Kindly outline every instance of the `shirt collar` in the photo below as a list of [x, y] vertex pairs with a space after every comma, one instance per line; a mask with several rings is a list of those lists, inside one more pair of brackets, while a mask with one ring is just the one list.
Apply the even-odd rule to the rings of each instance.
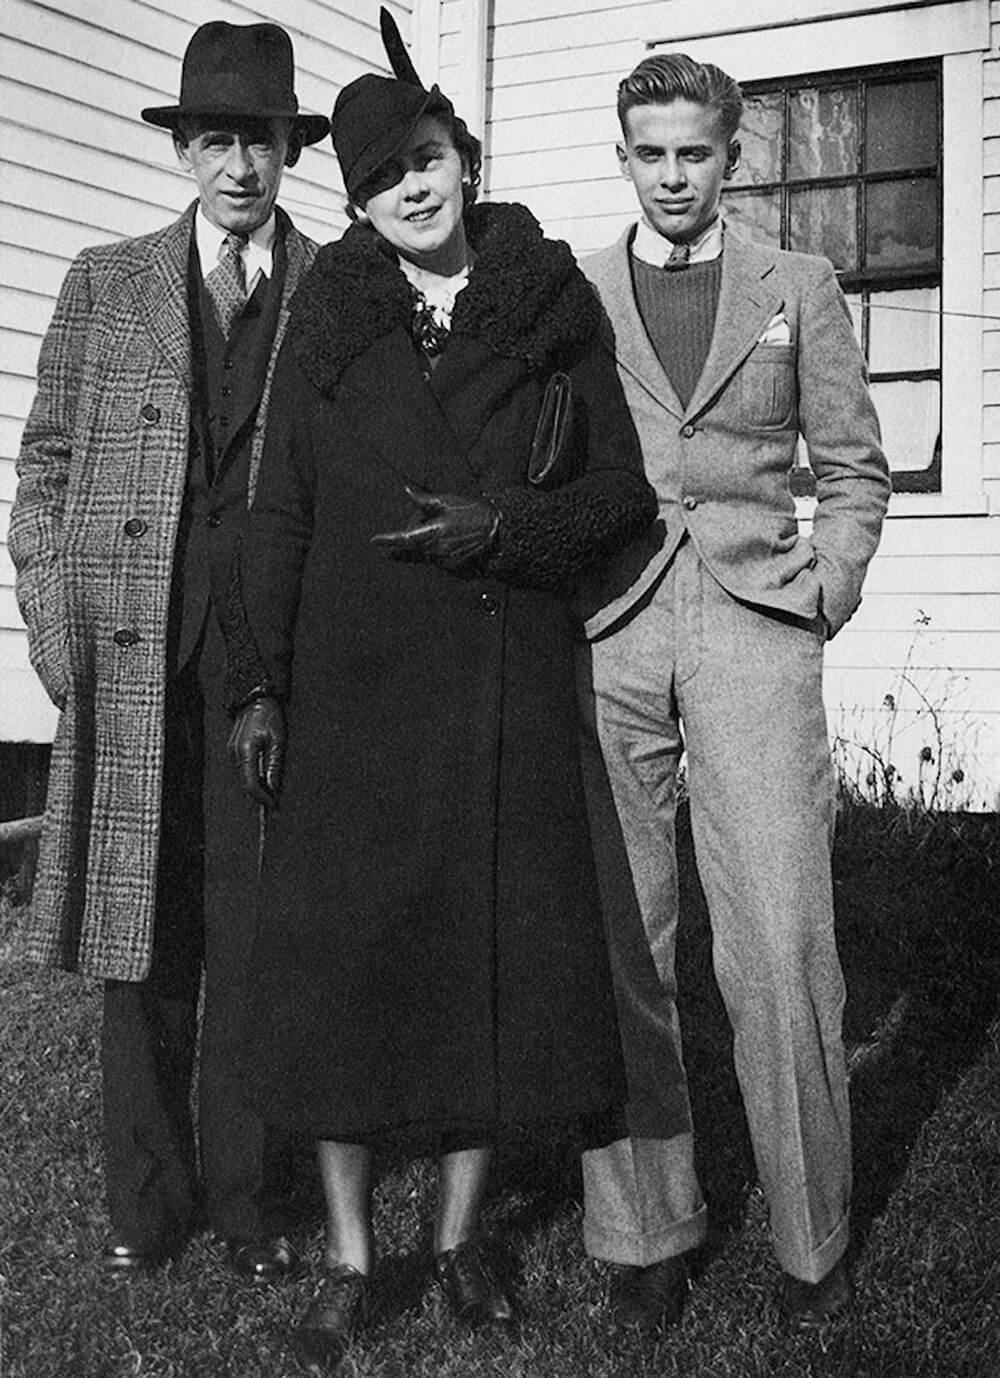
[[[637, 223], [630, 251], [635, 258], [656, 267], [664, 267], [673, 246], [673, 242], [653, 229], [644, 218]], [[706, 262], [717, 258], [722, 254], [723, 240], [723, 226], [721, 217], [717, 217], [690, 245], [689, 263]]]
[[[248, 293], [252, 291], [260, 274], [270, 278], [273, 268], [273, 253], [276, 230], [276, 215], [273, 209], [268, 219], [250, 234], [248, 244], [242, 251]], [[228, 232], [218, 227], [208, 220], [199, 205], [195, 217], [195, 236], [203, 277], [218, 265], [221, 246]]]

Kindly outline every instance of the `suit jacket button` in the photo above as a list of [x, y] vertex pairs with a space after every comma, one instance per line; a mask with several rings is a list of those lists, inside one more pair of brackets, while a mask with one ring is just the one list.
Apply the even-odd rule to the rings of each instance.
[[698, 500], [692, 496], [687, 496], [682, 499], [682, 504], [686, 510], [691, 511], [695, 510], [698, 505]]
[[138, 643], [140, 639], [139, 635], [134, 629], [128, 628], [122, 628], [115, 631], [113, 636], [113, 640], [115, 644], [121, 647], [131, 647]]
[[684, 438], [691, 439], [696, 433], [696, 427], [690, 423], [688, 423], [683, 426], [681, 434]]
[[222, 516], [217, 512], [212, 511], [206, 516], [206, 525], [212, 529], [219, 527], [222, 523]]
[[143, 422], [148, 425], [152, 425], [159, 421], [161, 414], [160, 409], [153, 404], [146, 402], [142, 407], [140, 411], [140, 417]]
[[488, 617], [496, 617], [500, 609], [500, 601], [495, 595], [488, 593], [483, 593], [480, 598], [480, 602], [483, 613]]
[[138, 538], [145, 534], [148, 528], [146, 521], [138, 517], [130, 517], [124, 524], [124, 531], [126, 535], [131, 538]]

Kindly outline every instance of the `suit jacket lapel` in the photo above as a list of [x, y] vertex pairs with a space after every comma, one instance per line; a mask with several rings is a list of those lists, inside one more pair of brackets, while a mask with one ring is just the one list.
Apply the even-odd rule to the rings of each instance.
[[612, 249], [609, 272], [602, 274], [598, 284], [605, 309], [614, 329], [614, 351], [617, 362], [658, 402], [677, 417], [681, 417], [684, 410], [673, 386], [662, 366], [650, 340], [637, 306], [630, 268], [629, 249], [632, 233], [630, 227]]
[[770, 320], [782, 308], [783, 300], [779, 292], [768, 283], [775, 266], [774, 256], [768, 251], [740, 238], [728, 229], [725, 234], [720, 292], [713, 337], [701, 376], [684, 415], [691, 418], [704, 409], [754, 347]]
[[192, 205], [180, 218], [154, 239], [152, 245], [144, 248], [142, 256], [131, 276], [131, 286], [137, 309], [144, 318], [149, 334], [189, 391], [192, 385], [191, 338], [187, 295], [188, 263], [194, 211]]

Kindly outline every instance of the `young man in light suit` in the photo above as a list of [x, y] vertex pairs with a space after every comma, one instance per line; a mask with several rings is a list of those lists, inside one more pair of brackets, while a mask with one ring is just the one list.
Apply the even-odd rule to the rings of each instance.
[[[660, 505], [660, 522], [608, 570], [580, 664], [590, 791], [629, 1085], [628, 1136], [584, 1156], [586, 1246], [592, 1255], [613, 1262], [612, 1306], [619, 1321], [654, 1331], [679, 1318], [688, 1284], [685, 1255], [706, 1237], [706, 1212], [694, 1169], [692, 1125], [678, 1030], [674, 961], [678, 903], [674, 832], [677, 769], [686, 748], [693, 839], [712, 924], [715, 970], [734, 1032], [735, 1062], [782, 1277], [781, 1303], [793, 1323], [819, 1325], [847, 1310], [852, 1290], [845, 1261], [851, 1176], [850, 1124], [841, 1024], [845, 988], [835, 947], [831, 871], [834, 788], [821, 689], [823, 646], [857, 609], [866, 568], [876, 548], [890, 488], [863, 361], [838, 284], [827, 260], [749, 244], [719, 218], [721, 187], [738, 165], [742, 96], [727, 74], [678, 53], [645, 59], [619, 87], [620, 166], [636, 192], [643, 216], [616, 244], [583, 263], [610, 317], [609, 337]], [[788, 481], [801, 434], [816, 478], [817, 505], [811, 533], [800, 532]]]
[[[225, 653], [220, 622], [234, 546], [243, 529], [264, 438], [273, 369], [293, 293], [317, 251], [275, 204], [284, 168], [329, 130], [325, 117], [298, 113], [290, 37], [277, 25], [212, 22], [194, 32], [184, 57], [179, 104], [142, 110], [145, 121], [170, 131], [181, 166], [193, 177], [198, 197], [174, 223], [152, 234], [84, 250], [70, 268], [40, 354], [37, 396], [25, 427], [9, 541], [33, 665], [60, 713], [26, 951], [34, 960], [105, 979], [102, 1048], [105, 1172], [111, 1230], [102, 1261], [118, 1274], [148, 1268], [177, 1250], [204, 1213], [240, 1275], [258, 1282], [285, 1276], [293, 1260], [273, 1209], [281, 1157], [243, 1103], [238, 1066], [256, 870], [258, 823], [226, 754]], [[191, 1123], [189, 1103], [203, 974], [198, 1134]]]

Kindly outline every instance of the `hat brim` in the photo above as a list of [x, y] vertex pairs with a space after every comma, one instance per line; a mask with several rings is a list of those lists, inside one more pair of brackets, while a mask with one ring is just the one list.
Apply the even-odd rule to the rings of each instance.
[[[403, 149], [424, 116], [443, 115], [447, 117], [454, 117], [454, 108], [450, 100], [436, 84], [428, 91], [424, 91], [424, 100], [391, 137], [380, 145], [376, 142], [359, 160], [361, 171], [357, 171], [358, 165], [351, 169], [350, 176], [345, 178], [346, 189], [351, 199], [376, 177], [379, 170]], [[411, 84], [403, 82], [395, 82], [401, 88]]]
[[329, 131], [329, 121], [326, 116], [304, 114], [286, 109], [225, 110], [217, 107], [194, 109], [190, 107], [170, 106], [166, 107], [150, 107], [140, 110], [141, 118], [149, 124], [175, 132], [181, 118], [214, 115], [243, 119], [280, 118], [292, 119], [298, 129], [304, 146], [309, 146], [325, 138]]

